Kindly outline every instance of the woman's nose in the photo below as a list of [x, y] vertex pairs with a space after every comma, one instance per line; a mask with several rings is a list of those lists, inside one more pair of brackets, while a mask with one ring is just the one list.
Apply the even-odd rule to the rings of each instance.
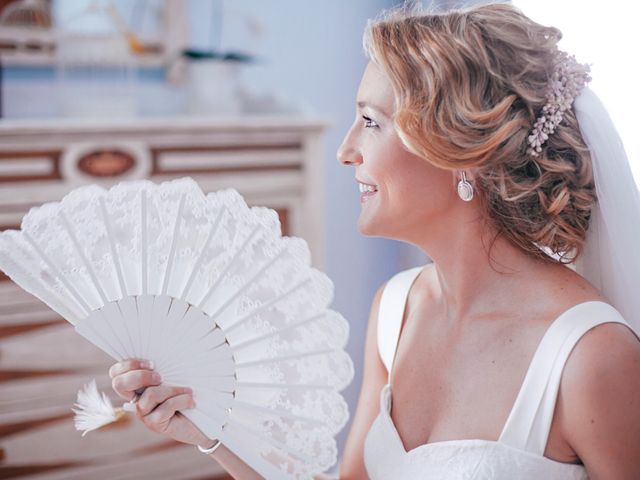
[[362, 157], [358, 150], [356, 149], [345, 140], [342, 144], [338, 149], [337, 154], [337, 158], [340, 163], [346, 166], [353, 165], [357, 165], [362, 163]]

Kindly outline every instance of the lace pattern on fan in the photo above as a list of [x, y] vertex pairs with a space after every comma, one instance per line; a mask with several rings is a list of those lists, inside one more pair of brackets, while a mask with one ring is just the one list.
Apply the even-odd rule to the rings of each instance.
[[193, 384], [198, 408], [184, 412], [195, 424], [216, 436], [264, 473], [274, 468], [294, 478], [306, 478], [335, 464], [337, 453], [334, 435], [348, 420], [347, 404], [338, 392], [353, 378], [353, 365], [344, 350], [348, 335], [348, 324], [338, 313], [328, 309], [333, 297], [333, 285], [326, 275], [310, 267], [310, 253], [305, 240], [281, 236], [279, 219], [272, 209], [248, 206], [234, 189], [204, 194], [192, 179], [184, 178], [156, 185], [149, 181], [122, 182], [108, 190], [95, 185], [78, 188], [59, 202], [32, 209], [23, 220], [21, 232], [5, 232], [0, 235], [0, 266], [17, 282], [77, 326], [77, 330], [116, 359], [135, 356], [152, 359], [167, 384]]

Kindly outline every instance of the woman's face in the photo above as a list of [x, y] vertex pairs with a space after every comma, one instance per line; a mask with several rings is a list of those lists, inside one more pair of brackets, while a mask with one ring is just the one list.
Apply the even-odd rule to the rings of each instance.
[[407, 150], [393, 126], [394, 96], [391, 83], [380, 68], [370, 61], [363, 75], [356, 99], [356, 118], [338, 151], [338, 159], [343, 165], [355, 166], [355, 177], [361, 189], [374, 190], [361, 193], [361, 212], [358, 222], [358, 229], [363, 234], [405, 240], [414, 243], [428, 232], [436, 231], [452, 205], [457, 199], [454, 172], [437, 168]]

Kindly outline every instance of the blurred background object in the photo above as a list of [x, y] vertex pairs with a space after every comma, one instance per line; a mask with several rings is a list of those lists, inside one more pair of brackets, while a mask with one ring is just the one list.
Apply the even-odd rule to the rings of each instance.
[[47, 28], [51, 27], [51, 16], [49, 7], [49, 3], [45, 0], [19, 0], [10, 3], [3, 8], [0, 17], [0, 25], [8, 27], [31, 28]]
[[56, 75], [58, 87], [59, 115], [70, 117], [130, 117], [138, 114], [136, 88], [137, 76], [133, 56], [143, 51], [141, 42], [131, 33], [112, 3], [103, 3], [98, 0], [93, 0], [88, 5], [73, 15], [65, 19], [64, 24], [60, 25], [56, 37]]

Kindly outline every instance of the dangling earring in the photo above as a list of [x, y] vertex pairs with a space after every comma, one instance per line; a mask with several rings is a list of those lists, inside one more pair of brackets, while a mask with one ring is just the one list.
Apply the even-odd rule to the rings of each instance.
[[472, 185], [466, 180], [465, 174], [466, 173], [462, 172], [462, 180], [459, 181], [457, 187], [457, 192], [459, 196], [463, 201], [468, 202], [472, 200], [474, 193]]

